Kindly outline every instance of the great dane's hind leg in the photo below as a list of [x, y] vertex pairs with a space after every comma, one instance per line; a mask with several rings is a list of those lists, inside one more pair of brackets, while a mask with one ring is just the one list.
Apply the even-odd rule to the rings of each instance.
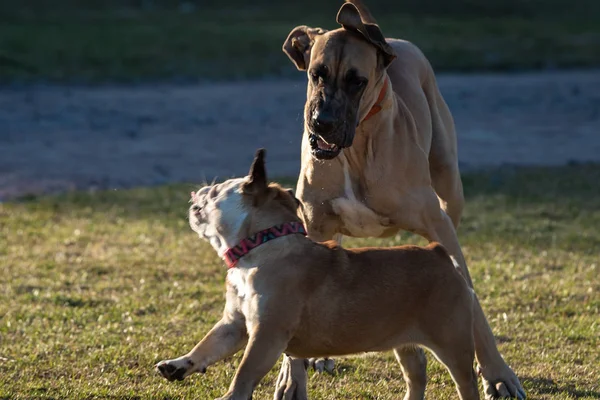
[[428, 75], [423, 84], [423, 91], [427, 100], [430, 112], [432, 132], [430, 153], [428, 158], [430, 175], [434, 189], [440, 199], [441, 205], [451, 219], [455, 228], [458, 227], [464, 206], [463, 188], [458, 165], [457, 140], [454, 123], [451, 113], [439, 90], [433, 71], [429, 65]]
[[[486, 399], [494, 399], [506, 397], [525, 398], [525, 392], [516, 375], [506, 363], [498, 350], [494, 336], [476, 295], [474, 296], [474, 332], [476, 359], [479, 364], [483, 384], [486, 389]], [[415, 210], [415, 214], [421, 216], [416, 218], [401, 213], [398, 218], [403, 218], [403, 228], [420, 234], [430, 241], [440, 242], [457, 261], [460, 266], [460, 272], [472, 288], [472, 282], [461, 250], [453, 223], [446, 213], [440, 209], [438, 199], [432, 188], [428, 188], [427, 193], [423, 193], [419, 196], [413, 198], [420, 201], [405, 205], [408, 209]]]
[[464, 207], [464, 198], [462, 182], [457, 164], [453, 165], [449, 164], [433, 165], [430, 164], [430, 172], [433, 186], [439, 198], [441, 207], [451, 219], [455, 229], [457, 229], [459, 225]]

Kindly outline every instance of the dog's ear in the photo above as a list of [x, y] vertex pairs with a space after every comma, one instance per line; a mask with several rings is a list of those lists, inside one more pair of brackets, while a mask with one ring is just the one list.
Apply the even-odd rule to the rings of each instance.
[[291, 189], [286, 189], [287, 193], [293, 198], [296, 204], [296, 207], [300, 206], [300, 201], [299, 199], [295, 197], [294, 191]]
[[312, 46], [314, 42], [314, 38], [319, 35], [324, 34], [326, 30], [319, 28], [313, 28], [303, 25], [295, 28], [290, 32], [282, 47], [283, 51], [296, 66], [298, 70], [304, 71], [307, 70], [310, 59], [310, 54]]
[[346, 29], [360, 33], [363, 37], [374, 45], [379, 51], [383, 58], [385, 69], [396, 57], [395, 53], [391, 46], [387, 43], [383, 34], [378, 25], [374, 23], [368, 23], [364, 22], [358, 9], [353, 3], [345, 3], [340, 9], [336, 18], [336, 21]]
[[267, 178], [265, 166], [265, 158], [266, 150], [261, 148], [257, 150], [254, 160], [250, 168], [248, 181], [244, 183], [243, 188], [244, 193], [258, 197], [267, 192], [268, 188]]

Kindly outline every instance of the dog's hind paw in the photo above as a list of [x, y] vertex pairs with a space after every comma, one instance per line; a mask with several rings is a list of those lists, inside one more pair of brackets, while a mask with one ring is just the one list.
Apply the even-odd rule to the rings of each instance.
[[[188, 357], [184, 356], [173, 360], [168, 360], [162, 361], [155, 365], [155, 368], [158, 373], [165, 378], [170, 381], [174, 381], [176, 380], [180, 381], [194, 372], [198, 370], [192, 361]], [[206, 369], [202, 368], [200, 372], [204, 373]]]
[[327, 358], [313, 358], [309, 359], [309, 366], [313, 368], [316, 372], [321, 373], [325, 372], [333, 373], [335, 365], [335, 363], [333, 359]]

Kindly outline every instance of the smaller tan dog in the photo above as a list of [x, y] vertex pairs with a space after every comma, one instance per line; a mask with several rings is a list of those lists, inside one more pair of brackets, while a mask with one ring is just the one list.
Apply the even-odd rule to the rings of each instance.
[[208, 366], [234, 354], [245, 347], [245, 352], [229, 390], [222, 399], [249, 400], [254, 388], [276, 363], [282, 353], [301, 358], [348, 355], [365, 352], [394, 350], [398, 357], [398, 349], [408, 346], [422, 346], [430, 350], [448, 368], [462, 400], [479, 399], [476, 375], [473, 369], [474, 354], [473, 325], [473, 293], [444, 248], [435, 242], [426, 247], [410, 246], [383, 248], [343, 249], [332, 242], [316, 243], [305, 237], [306, 233], [296, 213], [299, 203], [291, 192], [267, 181], [264, 163], [264, 150], [258, 150], [248, 177], [228, 180], [193, 192], [189, 218], [192, 229], [211, 244], [228, 265], [226, 301], [223, 317], [191, 352], [179, 358], [158, 363], [155, 369], [168, 380], [181, 380], [195, 372], [205, 372]]

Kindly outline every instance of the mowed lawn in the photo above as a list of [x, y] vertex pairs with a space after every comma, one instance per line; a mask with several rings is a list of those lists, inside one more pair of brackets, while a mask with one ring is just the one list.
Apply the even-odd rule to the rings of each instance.
[[[200, 340], [222, 313], [226, 269], [210, 247], [198, 239], [187, 226], [186, 212], [191, 184], [165, 187], [91, 193], [79, 193], [0, 204], [0, 398], [13, 399], [51, 398], [60, 399], [104, 398], [119, 399], [209, 399], [223, 395], [239, 363], [238, 355], [182, 382], [170, 383], [154, 374], [153, 365], [160, 360], [182, 355]], [[515, 367], [531, 399], [600, 399], [600, 165], [577, 165], [560, 168], [506, 168], [464, 176], [468, 204], [459, 234], [475, 285], [505, 358]], [[335, 376], [311, 374], [309, 392], [313, 399], [400, 399], [405, 388], [399, 367], [390, 353], [337, 360]], [[428, 398], [451, 399], [457, 398], [448, 373], [432, 358], [429, 367]], [[424, 242], [413, 235], [406, 234], [386, 240], [346, 240], [346, 246], [379, 245]], [[272, 397], [277, 365], [259, 385], [255, 399]]]

